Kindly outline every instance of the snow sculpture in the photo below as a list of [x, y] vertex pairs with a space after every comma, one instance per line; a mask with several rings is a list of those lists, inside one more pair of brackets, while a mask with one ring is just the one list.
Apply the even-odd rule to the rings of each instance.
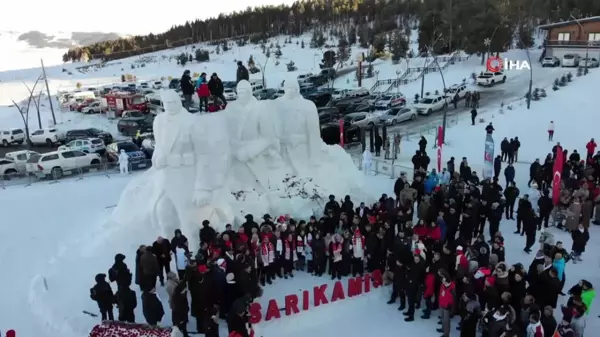
[[265, 192], [276, 187], [277, 183], [283, 178], [281, 167], [283, 163], [279, 154], [280, 145], [276, 132], [276, 119], [271, 109], [264, 109], [260, 103], [252, 94], [251, 84], [244, 79], [237, 84], [237, 100], [228, 106], [231, 122], [230, 121], [233, 142], [232, 147], [234, 151], [232, 161], [232, 171], [239, 188], [261, 192]]
[[317, 109], [314, 103], [304, 98], [300, 95], [300, 90], [298, 82], [296, 78], [289, 78], [284, 83], [285, 94], [281, 97], [275, 100], [279, 111], [279, 118], [282, 122], [279, 130], [283, 131], [280, 136], [281, 144], [282, 156], [288, 165], [293, 168], [295, 174], [300, 176], [309, 175], [321, 162], [321, 144], [323, 144], [320, 134], [320, 126]]
[[[297, 79], [286, 81], [286, 94], [278, 100], [259, 101], [253, 97], [250, 82], [240, 81], [237, 87], [238, 99], [228, 105], [227, 109], [214, 114], [189, 114], [183, 107], [179, 96], [171, 90], [160, 93], [166, 112], [157, 116], [154, 123], [154, 144], [153, 167], [140, 175], [135, 176], [125, 189], [109, 223], [114, 228], [104, 231], [110, 235], [137, 235], [139, 239], [136, 243], [152, 240], [159, 234], [171, 238], [175, 229], [180, 228], [190, 240], [190, 250], [198, 249], [197, 234], [203, 220], [209, 220], [216, 230], [222, 231], [227, 223], [242, 223], [246, 214], [289, 214], [300, 219], [313, 215], [320, 216], [328, 195], [333, 194], [340, 198], [348, 194], [356, 201], [371, 201], [377, 196], [369, 194], [364, 182], [365, 178], [349, 155], [338, 145], [329, 146], [322, 142], [316, 106], [300, 97]], [[155, 226], [148, 231], [148, 224]], [[145, 237], [139, 237], [143, 229]]]
[[160, 93], [165, 112], [156, 117], [153, 124], [155, 143], [151, 169], [135, 179], [127, 186], [113, 215], [113, 219], [118, 223], [129, 225], [141, 222], [151, 223], [156, 226], [164, 237], [171, 237], [175, 229], [180, 228], [187, 233], [196, 233], [202, 220], [207, 219], [224, 228], [225, 223], [233, 221], [233, 215], [229, 206], [233, 198], [225, 188], [225, 182], [228, 175], [230, 152], [225, 115], [204, 115], [201, 119], [187, 112], [182, 105], [179, 95], [174, 90], [166, 90]]
[[362, 168], [365, 174], [369, 174], [370, 169], [371, 171], [372, 161], [372, 155], [369, 149], [365, 149], [365, 150], [363, 153], [362, 164]]

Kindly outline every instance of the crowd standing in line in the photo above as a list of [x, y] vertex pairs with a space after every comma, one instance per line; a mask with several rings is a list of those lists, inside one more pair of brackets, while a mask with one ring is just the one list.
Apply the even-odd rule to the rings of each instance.
[[[130, 288], [133, 282], [140, 288], [144, 319], [148, 325], [157, 326], [165, 315], [164, 306], [156, 294], [157, 283], [166, 288], [173, 323], [188, 337], [187, 325], [191, 315], [198, 333], [216, 337], [221, 319], [225, 320], [230, 336], [250, 337], [253, 333], [247, 314], [248, 305], [262, 294], [262, 288], [302, 272], [338, 279], [379, 270], [392, 285], [388, 304], [398, 303], [406, 322], [413, 322], [418, 310], [423, 309], [421, 319], [438, 318], [438, 332], [444, 337], [450, 337], [452, 317], [459, 316], [460, 337], [583, 337], [587, 317], [596, 293], [593, 285], [587, 280], [570, 280], [571, 287], [565, 292], [569, 262], [582, 263], [589, 236], [588, 230], [595, 208], [600, 207], [600, 155], [592, 138], [587, 147], [587, 161], [583, 161], [575, 150], [569, 157], [565, 149], [559, 205], [554, 205], [549, 190], [553, 182], [552, 168], [558, 151], [563, 151], [558, 142], [542, 165], [537, 159], [530, 167], [529, 192], [522, 195], [515, 183], [514, 165], [521, 142], [516, 138], [504, 141], [502, 155], [497, 158], [498, 165], [508, 162], [504, 172], [508, 185], [504, 189], [498, 182], [500, 166], [491, 179], [480, 179], [464, 157], [457, 168], [452, 157], [441, 174], [428, 168], [430, 161], [425, 151], [426, 140], [419, 143], [420, 149], [413, 158], [414, 169], [412, 183], [404, 173], [394, 184], [394, 196], [383, 195], [372, 206], [361, 202], [357, 208], [348, 195], [340, 202], [331, 194], [321, 216], [299, 221], [288, 216], [272, 217], [267, 213], [257, 223], [253, 215], [247, 214], [245, 223], [235, 230], [228, 224], [220, 234], [205, 219], [198, 234], [201, 245], [199, 252], [189, 252], [186, 237], [178, 229], [171, 240], [159, 237], [152, 244], [140, 246], [136, 253], [134, 272], [130, 271], [123, 254], [117, 254], [108, 275], [98, 274], [90, 295], [98, 304], [103, 320], [114, 320], [113, 305], [118, 306], [118, 321], [135, 322], [136, 293]], [[524, 252], [536, 252], [528, 266], [516, 261], [512, 264], [506, 261], [505, 234], [499, 231], [502, 217], [516, 221], [516, 235], [526, 236]], [[549, 231], [551, 217], [558, 227], [571, 233], [571, 251]], [[560, 321], [555, 321], [554, 314], [560, 295], [570, 296]], [[119, 291], [113, 294], [109, 282], [115, 282]], [[597, 210], [593, 223], [600, 224], [600, 211]], [[490, 122], [485, 132], [494, 132]]]

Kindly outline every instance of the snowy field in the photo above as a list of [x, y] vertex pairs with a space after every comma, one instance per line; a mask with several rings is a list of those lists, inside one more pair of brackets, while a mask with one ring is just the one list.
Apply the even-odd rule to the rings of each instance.
[[[116, 253], [124, 253], [129, 267], [133, 269], [135, 249], [156, 239], [157, 234], [150, 230], [129, 235], [109, 236], [105, 229], [106, 222], [130, 177], [98, 177], [62, 180], [56, 184], [40, 183], [27, 187], [14, 186], [0, 191], [0, 204], [5, 205], [0, 233], [5, 238], [1, 253], [0, 268], [5, 274], [0, 292], [3, 305], [0, 309], [0, 330], [15, 329], [20, 337], [84, 337], [99, 320], [86, 315], [81, 311], [97, 312], [97, 307], [88, 297], [96, 273], [106, 273]], [[488, 121], [494, 122], [497, 152], [502, 138], [518, 136], [522, 144], [516, 169], [518, 186], [523, 187], [527, 183], [529, 163], [549, 152], [553, 144], [546, 141], [546, 126], [552, 119], [556, 126], [555, 139], [571, 151], [576, 148], [583, 153], [587, 141], [594, 136], [599, 122], [594, 92], [600, 73], [596, 71], [585, 77], [575, 78], [572, 83], [556, 92], [548, 89], [554, 79], [568, 71], [563, 69], [540, 68], [534, 63], [533, 77], [534, 87], [547, 88], [548, 97], [532, 104], [532, 109], [527, 111], [519, 100], [527, 91], [529, 72], [509, 71], [507, 84], [483, 90], [482, 97], [489, 97], [479, 113], [486, 123], [471, 126], [468, 116], [459, 116], [459, 125], [447, 131], [448, 145], [443, 148], [443, 163], [453, 155], [458, 161], [465, 155], [475, 171], [482, 172], [485, 128]], [[396, 307], [386, 305], [391, 288], [385, 287], [360, 296], [306, 311], [295, 316], [258, 324], [257, 337], [292, 337], [344, 335], [350, 337], [372, 335], [374, 325], [379, 335], [396, 336], [400, 331], [425, 337], [437, 337], [435, 318], [423, 323], [418, 314], [414, 323], [405, 323]], [[76, 71], [75, 64], [47, 67], [51, 91], [75, 87], [78, 82], [90, 86], [118, 82], [121, 74], [130, 73], [141, 79], [153, 79], [165, 76], [179, 77], [184, 69], [173, 61], [163, 60], [162, 56], [176, 55], [186, 48], [155, 53], [158, 61], [143, 68], [130, 69], [138, 58], [131, 58], [86, 74]], [[18, 102], [28, 95], [23, 81], [30, 85], [41, 74], [40, 69], [0, 72], [0, 128], [22, 127], [22, 120], [15, 108], [9, 106], [12, 98]], [[280, 65], [275, 67], [273, 58], [269, 60], [265, 77], [269, 86], [276, 86], [289, 74], [284, 66], [292, 59], [299, 69], [295, 74], [315, 71], [324, 51], [298, 47], [292, 38], [293, 44], [283, 45]], [[223, 80], [235, 80], [235, 59], [247, 61], [251, 54], [258, 63], [265, 62], [259, 46], [248, 45], [219, 55], [211, 54], [211, 62], [185, 66], [193, 72], [217, 72]], [[600, 230], [594, 226], [590, 231], [590, 242], [582, 264], [567, 264], [567, 288], [583, 277], [600, 287], [600, 255], [597, 247], [600, 243]], [[328, 283], [330, 296], [333, 282], [300, 274], [292, 280], [280, 280], [266, 288], [260, 302], [264, 309], [273, 297], [281, 304], [285, 295]], [[58, 115], [59, 128], [98, 127], [116, 135], [116, 125], [102, 117], [65, 112]], [[523, 253], [524, 238], [513, 234], [515, 222], [504, 220], [500, 227], [506, 239], [507, 262], [529, 264], [534, 256]], [[473, 57], [465, 61], [449, 66], [443, 73], [446, 87], [483, 70], [480, 59]], [[394, 182], [386, 176], [368, 177], [374, 192], [391, 194]], [[379, 79], [396, 78], [396, 72], [407, 64], [394, 65], [387, 61], [375, 64]], [[425, 91], [443, 90], [440, 73], [433, 72], [425, 76]], [[415, 128], [424, 123], [434, 123], [442, 117], [438, 114], [395, 128], [396, 133]], [[406, 141], [402, 143], [401, 162], [408, 164], [417, 146], [416, 142]], [[588, 320], [587, 333], [600, 329], [597, 317], [600, 306], [593, 305]], [[398, 88], [409, 98], [420, 92], [421, 82], [417, 81]], [[336, 80], [335, 87], [354, 87], [354, 73]], [[50, 116], [47, 98], [40, 110], [42, 124], [47, 125]], [[527, 59], [524, 51], [510, 51], [501, 57], [523, 60]], [[553, 230], [557, 240], [562, 240], [569, 249], [571, 239], [566, 234]], [[512, 101], [514, 109], [498, 113], [499, 103]], [[37, 118], [32, 107], [29, 123], [37, 126]], [[158, 294], [166, 307], [167, 296], [162, 287]], [[363, 87], [370, 88], [377, 79], [364, 80]], [[531, 52], [531, 60], [537, 60], [540, 50]], [[135, 313], [139, 321], [143, 317], [140, 305]], [[170, 313], [166, 314], [162, 324], [170, 325]], [[361, 50], [353, 47], [353, 59]], [[304, 36], [304, 42], [308, 46], [310, 36]], [[430, 135], [429, 146], [435, 142]], [[460, 335], [453, 329], [452, 337]], [[561, 296], [560, 304], [567, 301]], [[184, 233], [189, 237], [197, 233]]]

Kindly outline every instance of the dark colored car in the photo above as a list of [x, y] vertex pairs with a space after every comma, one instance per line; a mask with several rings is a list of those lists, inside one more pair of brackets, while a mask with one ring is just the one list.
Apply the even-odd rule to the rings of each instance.
[[326, 77], [319, 75], [314, 75], [310, 77], [309, 77], [308, 81], [310, 81], [313, 85], [314, 87], [318, 87], [322, 85], [327, 83], [328, 81]]
[[79, 139], [92, 138], [98, 138], [103, 140], [105, 144], [110, 144], [113, 140], [112, 135], [108, 132], [94, 128], [90, 128], [86, 129], [81, 129], [71, 130], [67, 131], [65, 135], [64, 144], [66, 144], [73, 140]]
[[120, 141], [108, 145], [106, 150], [108, 162], [118, 162], [118, 158], [121, 150], [125, 151], [129, 158], [128, 161], [131, 166], [131, 170], [148, 168], [151, 164], [151, 161], [147, 160], [146, 154], [135, 144], [133, 142], [125, 141]]
[[122, 135], [129, 136], [135, 136], [139, 130], [140, 133], [153, 132], [153, 123], [154, 119], [152, 114], [144, 117], [132, 117], [124, 118], [120, 119], [117, 125], [117, 129]]
[[[329, 145], [340, 144], [340, 130], [339, 123], [334, 122], [332, 123], [326, 123], [321, 126], [321, 137], [324, 142]], [[361, 139], [361, 135], [360, 128], [354, 125], [348, 125], [350, 124], [344, 126], [344, 144], [346, 145], [360, 143]]]
[[168, 87], [170, 89], [180, 90], [181, 86], [180, 79], [175, 78], [171, 80]]
[[341, 114], [346, 115], [351, 113], [362, 112], [370, 112], [374, 111], [374, 107], [364, 103], [360, 103], [358, 104], [354, 104], [346, 106], [343, 110], [339, 108]]
[[318, 92], [307, 96], [306, 98], [314, 102], [317, 108], [319, 108], [327, 106], [331, 100], [332, 95], [329, 93]]
[[265, 88], [267, 89], [263, 89], [255, 93], [254, 96], [259, 100], [267, 100], [271, 98], [277, 91], [277, 89]]

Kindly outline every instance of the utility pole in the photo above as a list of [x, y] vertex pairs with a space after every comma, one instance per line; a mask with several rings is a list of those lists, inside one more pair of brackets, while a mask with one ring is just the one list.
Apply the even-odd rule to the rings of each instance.
[[[56, 119], [54, 110], [52, 102], [52, 97], [50, 93], [48, 82], [47, 78], [43, 61], [43, 59], [41, 59], [41, 64], [43, 72], [43, 75], [47, 92], [47, 94], [49, 102], [53, 120], [54, 125], [56, 125]], [[42, 97], [38, 98], [41, 99], [41, 98]]]
[[450, 0], [450, 11], [449, 36], [449, 41], [448, 45], [449, 50], [449, 54], [452, 54], [452, 44], [453, 26], [452, 27], [453, 19], [453, 0]]

